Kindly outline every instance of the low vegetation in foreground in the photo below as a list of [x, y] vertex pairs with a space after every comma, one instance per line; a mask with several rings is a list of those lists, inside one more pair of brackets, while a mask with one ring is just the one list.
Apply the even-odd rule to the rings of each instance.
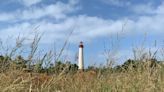
[[59, 61], [53, 66], [51, 66], [47, 68], [41, 67], [41, 64], [37, 64], [32, 66], [31, 65], [29, 70], [27, 69], [26, 60], [25, 60], [19, 56], [17, 59], [13, 60], [7, 57], [0, 56], [0, 61], [1, 66], [0, 81], [0, 88], [1, 92], [164, 92], [164, 67], [162, 63], [163, 62], [159, 62], [154, 59], [143, 61], [127, 60], [123, 65], [117, 66], [111, 68], [107, 67], [99, 67], [89, 66], [84, 72], [80, 71], [78, 71], [78, 68], [76, 64], [72, 64], [68, 62], [64, 63], [63, 63]]
[[[158, 61], [155, 57], [156, 51], [153, 56], [150, 52], [150, 58], [138, 58], [126, 60], [124, 64], [116, 66], [111, 66], [109, 61], [109, 65], [97, 67], [95, 66], [88, 66], [88, 68], [83, 71], [79, 71], [77, 65], [69, 62], [60, 61], [62, 53], [68, 41], [66, 41], [60, 52], [57, 56], [51, 51], [42, 55], [39, 55], [38, 47], [38, 43], [40, 39], [40, 35], [35, 35], [34, 39], [30, 42], [32, 43], [28, 46], [23, 44], [25, 39], [18, 37], [15, 46], [11, 49], [12, 48], [3, 49], [5, 47], [1, 41], [0, 49], [3, 53], [0, 57], [0, 92], [164, 92], [164, 65], [162, 61]], [[25, 50], [24, 47], [28, 50], [29, 55], [24, 55], [21, 53]], [[141, 55], [141, 56], [145, 56], [145, 54]], [[111, 59], [109, 57], [107, 60]], [[55, 60], [54, 58], [55, 55]]]

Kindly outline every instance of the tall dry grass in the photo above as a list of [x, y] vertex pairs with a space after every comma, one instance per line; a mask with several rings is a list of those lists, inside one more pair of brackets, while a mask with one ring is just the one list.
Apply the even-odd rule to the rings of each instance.
[[49, 75], [37, 73], [27, 73], [19, 71], [10, 71], [3, 73], [0, 74], [0, 88], [1, 92], [164, 92], [164, 71], [163, 67], [158, 67], [154, 69], [150, 68], [145, 64], [146, 65], [142, 65], [142, 68], [138, 68], [137, 70], [132, 70], [130, 69], [125, 72], [111, 72], [107, 74], [102, 74], [98, 72], [92, 71], [82, 72], [78, 72], [74, 74], [69, 74]]
[[[164, 68], [163, 64], [158, 64], [156, 68], [149, 67], [149, 62], [147, 63], [139, 63], [138, 68], [133, 70], [130, 66], [127, 70], [119, 72], [118, 71], [114, 71], [111, 69], [106, 69], [105, 73], [100, 70], [96, 71], [92, 70], [91, 71], [79, 72], [81, 71], [72, 74], [68, 73], [64, 73], [65, 69], [60, 73], [58, 74], [54, 74], [48, 75], [45, 73], [26, 72], [22, 70], [13, 69], [12, 67], [8, 68], [7, 67], [7, 72], [3, 67], [0, 69], [4, 69], [0, 74], [0, 92], [164, 92]], [[36, 55], [38, 47], [38, 43], [41, 39], [39, 35], [36, 35], [33, 40], [30, 46], [30, 52], [28, 56], [29, 67], [32, 62], [36, 61], [41, 62], [46, 62], [47, 58], [52, 58], [51, 54], [47, 54], [47, 52], [41, 59], [37, 59]], [[17, 56], [17, 52], [19, 55], [19, 52], [23, 50], [22, 47], [22, 43], [26, 40], [24, 39], [22, 40], [18, 38], [18, 39], [15, 46], [11, 51], [11, 52], [6, 55], [11, 57], [9, 58], [14, 58], [14, 56]], [[58, 55], [56, 60], [59, 60], [62, 54], [64, 49], [67, 44], [68, 40], [67, 39], [62, 48], [61, 47], [61, 51]], [[107, 56], [111, 55], [112, 54], [107, 54]], [[8, 62], [11, 59], [7, 59]], [[111, 65], [110, 68], [112, 68]]]

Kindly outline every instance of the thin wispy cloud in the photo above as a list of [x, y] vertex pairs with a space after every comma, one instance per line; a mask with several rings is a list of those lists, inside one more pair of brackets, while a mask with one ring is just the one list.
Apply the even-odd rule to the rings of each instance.
[[70, 2], [66, 3], [66, 4], [59, 1], [53, 4], [47, 5], [45, 5], [41, 7], [34, 6], [34, 7], [29, 8], [21, 10], [19, 9], [15, 10], [12, 12], [6, 12], [4, 11], [0, 13], [0, 21], [4, 21], [3, 22], [11, 20], [9, 21], [17, 21], [32, 20], [38, 19], [46, 17], [49, 18], [47, 17], [51, 17], [55, 19], [62, 19], [67, 17], [67, 14], [69, 14], [79, 9], [79, 8], [77, 5], [76, 7], [77, 1], [70, 0]]
[[133, 12], [140, 14], [154, 14], [155, 12], [155, 7], [150, 3], [146, 4], [140, 4], [132, 6], [132, 8], [131, 8]]
[[102, 2], [106, 4], [120, 7], [132, 5], [131, 4], [128, 0], [101, 0]]

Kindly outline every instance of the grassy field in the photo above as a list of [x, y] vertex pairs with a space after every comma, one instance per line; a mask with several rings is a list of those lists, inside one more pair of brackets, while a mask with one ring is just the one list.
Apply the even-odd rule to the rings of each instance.
[[[37, 57], [38, 44], [40, 40], [40, 36], [36, 35], [29, 46], [29, 53], [28, 58], [24, 59], [20, 54], [24, 49], [22, 48], [24, 39], [18, 38], [16, 41], [15, 47], [11, 48], [11, 51], [7, 51], [7, 53], [0, 57], [0, 92], [164, 92], [164, 65], [161, 63], [155, 63], [154, 67], [151, 62], [147, 61], [142, 61], [141, 57], [140, 61], [134, 61], [136, 62], [130, 61], [124, 65], [117, 69], [114, 67], [106, 66], [106, 68], [101, 69], [100, 67], [86, 70], [83, 72], [77, 70], [78, 65], [67, 63], [72, 68], [68, 69], [67, 64], [63, 64], [60, 62], [56, 63], [51, 66], [52, 57], [54, 57], [51, 51], [44, 54], [42, 58]], [[55, 61], [59, 61], [63, 51], [68, 41], [66, 41]], [[27, 68], [30, 63], [34, 63], [35, 65], [30, 64], [33, 68], [33, 72], [27, 72], [22, 69]], [[150, 53], [150, 59], [154, 59], [155, 51], [152, 57]], [[43, 68], [45, 63], [49, 66], [45, 67], [49, 69], [49, 70]], [[142, 54], [138, 54], [142, 56]], [[0, 45], [3, 46], [3, 44]], [[106, 57], [109, 58], [111, 57]]]
[[57, 75], [53, 74], [54, 75], [48, 75], [44, 73], [28, 73], [21, 71], [13, 70], [15, 71], [9, 71], [0, 74], [0, 88], [1, 92], [164, 92], [164, 74], [163, 67], [159, 66], [155, 68], [150, 68], [145, 65], [146, 66], [142, 66], [142, 68], [137, 68], [137, 70], [131, 69], [130, 68], [126, 71], [118, 72], [110, 71], [110, 70], [103, 73], [100, 72], [102, 71], [96, 71], [92, 70], [84, 72], [77, 72], [73, 74], [67, 74], [61, 73]]

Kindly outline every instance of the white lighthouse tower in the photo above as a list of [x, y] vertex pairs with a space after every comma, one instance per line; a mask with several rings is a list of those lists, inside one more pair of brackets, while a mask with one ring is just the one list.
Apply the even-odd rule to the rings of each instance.
[[78, 64], [79, 62], [78, 67], [79, 65], [79, 70], [82, 70], [83, 72], [84, 68], [84, 60], [83, 51], [84, 45], [83, 47], [83, 42], [80, 42], [79, 49]]

